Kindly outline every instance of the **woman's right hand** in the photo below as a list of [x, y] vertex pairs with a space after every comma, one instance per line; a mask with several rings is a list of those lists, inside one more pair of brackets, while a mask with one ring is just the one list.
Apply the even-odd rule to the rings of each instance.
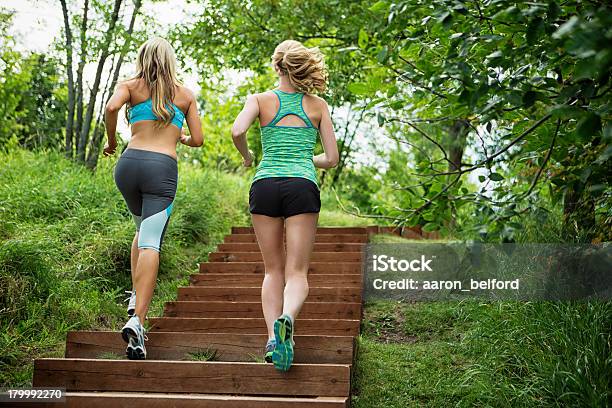
[[103, 152], [104, 156], [110, 156], [114, 154], [116, 150], [117, 144], [116, 142], [111, 144], [110, 144], [107, 142], [104, 147]]
[[251, 167], [253, 163], [254, 157], [254, 155], [252, 151], [250, 149], [249, 152], [248, 158], [244, 158], [243, 161], [243, 166], [246, 167]]

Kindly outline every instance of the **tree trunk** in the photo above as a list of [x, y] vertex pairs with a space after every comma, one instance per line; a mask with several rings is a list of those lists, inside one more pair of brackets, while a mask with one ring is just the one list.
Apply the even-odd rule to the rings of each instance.
[[[142, 0], [136, 0], [134, 10], [128, 27], [126, 39], [123, 46], [116, 66], [114, 71], [112, 80], [107, 90], [107, 96], [104, 101], [103, 106], [108, 102], [118, 81], [122, 64], [132, 41], [132, 35], [136, 19], [142, 4]], [[103, 119], [101, 113], [99, 115], [91, 142], [89, 151], [87, 155], [86, 166], [91, 169], [95, 169], [97, 165], [102, 139], [104, 136]]]
[[77, 69], [76, 92], [76, 124], [75, 128], [79, 131], [82, 127], [83, 117], [83, 101], [84, 97], [83, 92], [83, 72], [86, 61], [87, 54], [86, 50], [87, 46], [87, 38], [86, 34], [88, 21], [88, 12], [89, 0], [84, 0], [83, 13], [80, 29], [80, 57]]
[[[450, 138], [447, 150], [449, 162], [448, 167], [448, 172], [461, 171], [462, 160], [466, 144], [466, 140], [468, 132], [468, 124], [467, 120], [460, 120], [462, 119], [454, 121], [452, 125], [449, 134]], [[451, 218], [448, 224], [448, 228], [453, 228], [456, 224], [456, 213], [455, 208], [451, 205]], [[455, 175], [449, 175], [447, 181], [448, 182], [456, 177]]]
[[74, 132], [73, 128], [74, 120], [74, 109], [75, 105], [74, 90], [74, 83], [72, 67], [72, 59], [73, 55], [72, 42], [72, 35], [67, 7], [65, 0], [60, 0], [62, 8], [66, 40], [66, 47], [67, 61], [66, 68], [68, 80], [68, 108], [65, 132], [65, 153], [67, 157], [72, 158], [73, 156], [73, 147], [72, 145]]
[[104, 131], [104, 126], [102, 120], [98, 119], [94, 128], [94, 131], [91, 140], [89, 144], [89, 149], [86, 162], [85, 164], [88, 169], [94, 170], [97, 166], [99, 155], [100, 150], [105, 132]]
[[563, 231], [568, 241], [579, 242], [589, 242], [592, 238], [593, 233], [596, 229], [595, 210], [595, 204], [593, 199], [586, 190], [587, 186], [578, 182], [576, 182], [566, 188], [563, 199]]
[[448, 156], [450, 162], [448, 166], [448, 171], [451, 172], [457, 171], [461, 169], [462, 158], [466, 145], [466, 141], [468, 125], [467, 121], [463, 120], [456, 120], [451, 127], [449, 135], [450, 137], [448, 148]]
[[97, 95], [99, 91], [102, 73], [105, 63], [110, 53], [109, 52], [110, 45], [118, 18], [122, 0], [115, 0], [110, 22], [102, 46], [102, 52], [99, 59], [95, 77], [88, 103], [87, 109], [80, 133], [80, 139], [78, 144], [77, 159], [81, 162], [85, 162], [85, 154], [86, 146], [88, 141], [96, 103]]

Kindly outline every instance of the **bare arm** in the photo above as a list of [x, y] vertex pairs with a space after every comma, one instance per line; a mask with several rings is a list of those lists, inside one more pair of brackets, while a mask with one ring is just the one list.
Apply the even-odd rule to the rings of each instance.
[[232, 134], [233, 142], [237, 149], [241, 154], [244, 160], [244, 166], [249, 167], [252, 163], [253, 158], [248, 146], [246, 134], [252, 124], [259, 115], [259, 104], [255, 95], [249, 95], [243, 109], [236, 118], [232, 128]]
[[202, 146], [203, 142], [203, 135], [200, 117], [198, 112], [197, 103], [195, 96], [191, 92], [191, 97], [190, 104], [187, 111], [186, 115], [186, 119], [187, 125], [191, 136], [181, 136], [180, 142], [186, 145], [192, 147], [198, 147]]
[[116, 88], [114, 93], [107, 103], [105, 110], [105, 124], [108, 141], [103, 151], [106, 156], [114, 154], [117, 145], [116, 134], [116, 130], [118, 117], [118, 113], [122, 106], [128, 102], [130, 98], [130, 94], [128, 86], [124, 83], [120, 83]]
[[315, 167], [326, 169], [333, 168], [338, 164], [339, 156], [336, 139], [331, 118], [327, 104], [324, 102], [324, 107], [319, 128], [324, 153], [314, 156], [313, 161]]

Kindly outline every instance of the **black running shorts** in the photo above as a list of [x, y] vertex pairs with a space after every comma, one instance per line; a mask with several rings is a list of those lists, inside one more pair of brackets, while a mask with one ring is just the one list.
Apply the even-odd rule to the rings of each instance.
[[271, 177], [257, 180], [251, 185], [249, 196], [249, 209], [251, 214], [259, 214], [271, 217], [282, 217], [286, 218], [292, 216], [305, 213], [319, 213], [321, 205], [319, 189], [315, 183], [305, 178], [297, 177]]

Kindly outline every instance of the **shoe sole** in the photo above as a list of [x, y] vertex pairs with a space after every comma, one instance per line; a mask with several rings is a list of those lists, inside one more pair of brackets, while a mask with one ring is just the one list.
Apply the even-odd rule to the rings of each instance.
[[290, 327], [290, 323], [284, 318], [278, 318], [274, 324], [274, 333], [276, 341], [276, 346], [272, 354], [272, 361], [276, 369], [283, 371], [288, 371], [292, 364], [294, 354], [293, 345], [291, 339], [291, 333], [288, 333], [288, 328]]
[[130, 343], [130, 339], [137, 339], [138, 335], [137, 335], [136, 331], [130, 328], [124, 327], [121, 332], [123, 340], [129, 345]]
[[271, 363], [273, 362], [272, 357], [273, 352], [268, 352], [270, 353], [266, 353], [266, 355], [264, 357], [264, 361], [267, 363]]
[[126, 349], [126, 355], [129, 360], [145, 360], [146, 358], [146, 351], [142, 349], [137, 347], [133, 347], [130, 343]]
[[137, 342], [138, 338], [137, 333], [133, 329], [129, 328], [124, 328], [122, 331], [122, 336], [124, 340], [128, 345], [126, 349], [126, 355], [129, 360], [142, 360], [146, 359], [146, 349], [132, 346], [132, 341]]

